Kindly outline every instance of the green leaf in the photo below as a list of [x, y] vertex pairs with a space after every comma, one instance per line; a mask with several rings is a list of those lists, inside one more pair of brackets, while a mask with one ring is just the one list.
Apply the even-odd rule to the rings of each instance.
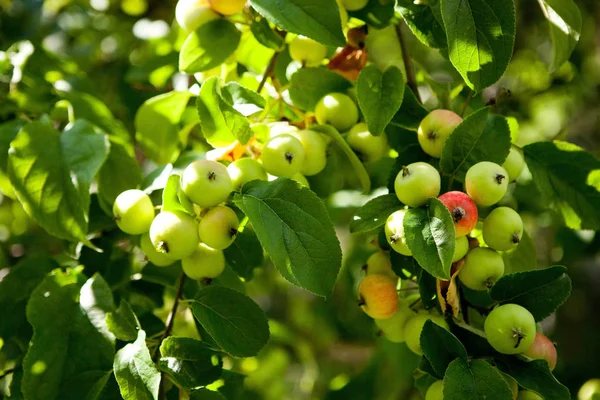
[[161, 374], [153, 362], [145, 342], [146, 334], [143, 330], [139, 330], [136, 341], [127, 345], [117, 352], [114, 359], [114, 373], [118, 383], [121, 395], [124, 400], [158, 400], [159, 388], [161, 378]]
[[442, 0], [441, 7], [443, 21], [446, 34], [450, 61], [462, 76], [468, 86], [474, 90], [479, 91], [495, 83], [503, 74], [507, 67], [513, 52], [515, 37], [515, 8], [512, 0]]
[[326, 297], [331, 293], [341, 266], [341, 248], [328, 212], [323, 202], [310, 190], [289, 179], [280, 178], [272, 182], [252, 181], [243, 186], [242, 193], [235, 195], [234, 202], [250, 220], [260, 242], [281, 274], [290, 282], [320, 296]]
[[498, 363], [498, 368], [513, 377], [518, 382], [520, 386], [538, 393], [542, 396], [544, 400], [563, 400], [571, 398], [569, 391], [565, 386], [558, 382], [549, 369], [546, 360], [535, 360], [530, 362], [526, 362], [515, 357], [502, 357]]
[[260, 111], [265, 107], [266, 103], [265, 99], [256, 92], [252, 90], [248, 89], [236, 82], [228, 82], [221, 90], [221, 95], [228, 104], [232, 105], [234, 109], [246, 117]]
[[162, 211], [169, 211], [173, 212], [177, 211], [186, 213], [190, 215], [195, 216], [193, 205], [189, 199], [185, 195], [181, 186], [181, 180], [180, 175], [174, 174], [169, 177], [166, 185], [163, 191], [162, 198]]
[[251, 9], [252, 15], [252, 21], [250, 27], [252, 33], [259, 43], [266, 47], [276, 50], [280, 50], [284, 44], [283, 37], [274, 31], [269, 24], [270, 23], [253, 9]]
[[191, 96], [190, 92], [170, 92], [150, 98], [139, 107], [135, 118], [136, 140], [146, 156], [160, 165], [170, 163], [179, 153], [179, 124]]
[[132, 341], [136, 339], [141, 326], [139, 321], [133, 310], [127, 301], [121, 300], [119, 307], [116, 311], [108, 313], [106, 317], [106, 323], [108, 328], [113, 335], [120, 340], [125, 341]]
[[218, 93], [218, 77], [211, 77], [203, 82], [197, 102], [197, 108], [203, 135], [209, 144], [215, 147], [223, 147], [227, 146], [237, 139], [245, 145], [253, 134], [247, 119], [224, 100]]
[[507, 157], [510, 147], [510, 131], [505, 118], [494, 114], [490, 114], [490, 108], [486, 107], [479, 110], [470, 115], [459, 125], [455, 129], [447, 140], [442, 153], [440, 163], [441, 169], [445, 172], [452, 175], [458, 180], [462, 182], [469, 168], [478, 162], [485, 161], [493, 162], [501, 165]]
[[493, 305], [497, 303], [492, 299], [488, 290], [474, 290], [470, 289], [463, 285], [461, 288], [464, 299], [470, 304], [476, 307], [490, 309]]
[[38, 257], [26, 258], [10, 269], [10, 271], [0, 282], [0, 307], [3, 315], [0, 319], [0, 338], [9, 339], [12, 335], [16, 334], [21, 326], [26, 323], [25, 309], [27, 301], [35, 288], [44, 278], [48, 273], [59, 266], [54, 260], [43, 256], [36, 256]]
[[423, 357], [419, 366], [414, 372], [413, 376], [414, 382], [414, 386], [421, 395], [424, 400], [426, 397], [426, 393], [429, 387], [439, 379], [435, 376], [435, 372], [433, 371], [431, 366], [427, 360]]
[[103, 318], [112, 305], [112, 294], [100, 277], [91, 278], [86, 284], [85, 278], [80, 269], [70, 269], [65, 272], [57, 269], [45, 278], [32, 293], [27, 306], [27, 319], [33, 328], [34, 334], [23, 363], [24, 369], [23, 385], [22, 389], [26, 399], [37, 400], [49, 400], [60, 399], [59, 390], [66, 382], [86, 372], [93, 371], [110, 371], [114, 354], [114, 341], [103, 327]]
[[397, 9], [412, 32], [421, 42], [427, 46], [435, 49], [439, 49], [447, 51], [448, 46], [444, 29], [443, 22], [437, 18], [433, 10], [434, 4], [439, 10], [440, 4], [439, 0], [431, 1], [427, 3], [416, 3], [411, 0], [398, 0]]
[[568, 227], [572, 229], [585, 229], [600, 230], [600, 191], [588, 184], [588, 176], [595, 170], [600, 169], [600, 161], [593, 156], [574, 144], [558, 141], [553, 142], [539, 142], [528, 145], [523, 148], [527, 164], [533, 176], [533, 182], [541, 194], [541, 202], [547, 205], [561, 215]]
[[250, 0], [250, 4], [262, 15], [275, 25], [286, 31], [309, 37], [323, 44], [337, 47], [344, 46], [346, 42], [342, 30], [340, 17], [338, 19], [339, 11], [336, 0]]
[[129, 144], [117, 138], [112, 137], [110, 143], [110, 151], [106, 160], [98, 173], [98, 193], [101, 206], [107, 214], [112, 216], [112, 206], [117, 196], [122, 192], [129, 189], [137, 188], [142, 182], [142, 172], [134, 156], [133, 150]]
[[263, 266], [264, 260], [263, 249], [253, 229], [252, 230], [247, 224], [243, 231], [238, 232], [235, 240], [224, 252], [227, 264], [234, 270], [237, 275], [247, 281], [252, 280], [254, 273], [254, 269]]
[[195, 339], [183, 337], [174, 337], [172, 336], [165, 339], [160, 346], [161, 357], [159, 361], [159, 368], [170, 376], [177, 385], [189, 391], [209, 384], [221, 377], [222, 363], [217, 353], [205, 343]]
[[552, 42], [552, 59], [550, 65], [550, 71], [554, 73], [562, 64], [568, 60], [576, 45], [579, 40], [582, 29], [582, 18], [580, 10], [573, 0], [540, 0], [539, 3], [545, 18], [548, 20]]
[[357, 84], [358, 103], [367, 124], [370, 133], [377, 136], [383, 133], [385, 129], [401, 106], [403, 99], [405, 82], [401, 71], [396, 66], [390, 66], [383, 74], [376, 66], [368, 66], [362, 70], [359, 76]]
[[353, 233], [371, 231], [384, 225], [388, 217], [394, 212], [402, 208], [403, 204], [398, 199], [396, 195], [393, 193], [390, 194], [379, 196], [371, 200], [356, 211], [350, 224], [350, 231]]
[[58, 398], [61, 400], [103, 400], [102, 392], [107, 389], [107, 385], [112, 375], [112, 371], [88, 371], [80, 374], [66, 381], [62, 386], [61, 392]]
[[461, 342], [451, 332], [429, 320], [425, 324], [420, 336], [420, 341], [424, 356], [429, 362], [436, 373], [440, 376], [444, 376], [445, 372], [449, 365], [455, 358], [460, 358], [466, 362], [468, 356], [465, 348]]
[[356, 11], [348, 11], [349, 18], [350, 17], [359, 19], [365, 22], [371, 27], [379, 29], [387, 27], [390, 23], [390, 21], [394, 16], [394, 9], [395, 1], [385, 0], [369, 0], [366, 6]]
[[503, 253], [502, 255], [505, 267], [505, 273], [513, 273], [537, 269], [537, 252], [535, 243], [526, 231], [524, 231], [520, 242], [516, 249], [512, 251]]
[[348, 158], [361, 185], [364, 194], [371, 192], [371, 184], [369, 175], [364, 165], [342, 136], [336, 129], [329, 125], [320, 125], [318, 126], [311, 126], [311, 130], [317, 131], [326, 135], [333, 139], [332, 141], [339, 147]]
[[431, 198], [426, 206], [417, 208], [412, 208], [407, 211], [403, 221], [407, 244], [416, 260], [422, 268], [435, 277], [449, 281], [455, 242], [455, 230], [451, 215], [445, 205], [435, 198]]
[[494, 300], [505, 303], [513, 303], [518, 304], [528, 309], [538, 322], [548, 316], [567, 300], [571, 292], [571, 280], [567, 274], [567, 269], [562, 266], [554, 266], [549, 268], [540, 270], [522, 272], [506, 275], [498, 280], [491, 290], [491, 295]]
[[190, 400], [229, 400], [221, 394], [221, 393], [203, 388], [198, 390], [191, 392], [190, 395]]
[[415, 95], [408, 85], [405, 85], [403, 99], [401, 107], [392, 119], [389, 125], [409, 130], [417, 131], [418, 127], [423, 119], [429, 112], [420, 104]]
[[7, 171], [8, 155], [10, 144], [14, 139], [20, 130], [27, 122], [21, 119], [16, 119], [11, 121], [0, 124], [0, 171], [5, 172]]
[[62, 152], [60, 134], [53, 128], [41, 122], [34, 122], [23, 127], [11, 144], [11, 148], [9, 152], [8, 175], [19, 200], [29, 215], [52, 235], [66, 240], [87, 242], [86, 236], [87, 230], [87, 210], [78, 190], [74, 185], [72, 178], [72, 174]]
[[209, 70], [223, 63], [237, 48], [241, 38], [241, 32], [236, 28], [234, 24], [223, 18], [220, 18], [201, 25], [195, 32], [190, 33], [182, 46], [179, 61], [179, 70], [188, 74], [191, 74]]
[[513, 400], [512, 392], [508, 384], [500, 374], [498, 370], [483, 360], [475, 359], [468, 362], [461, 358], [458, 358], [453, 361], [449, 365], [443, 380], [443, 396], [444, 400], [477, 400], [481, 399], [492, 400]]
[[247, 357], [256, 355], [265, 345], [269, 338], [269, 329], [266, 317], [257, 304], [248, 297], [234, 290], [221, 286], [208, 286], [199, 291], [191, 305], [192, 311], [195, 317], [216, 343], [226, 352], [237, 357]]
[[109, 152], [110, 144], [107, 136], [101, 133], [96, 132], [93, 126], [84, 120], [77, 120], [67, 126], [60, 136], [61, 153], [65, 163], [69, 169], [73, 174], [73, 182], [79, 193], [83, 209], [88, 211], [90, 203], [90, 187], [94, 178], [107, 158]]
[[290, 99], [294, 105], [306, 111], [312, 111], [322, 97], [332, 92], [344, 92], [353, 86], [350, 82], [340, 75], [324, 67], [316, 67], [314, 68], [301, 68], [292, 75], [289, 90]]

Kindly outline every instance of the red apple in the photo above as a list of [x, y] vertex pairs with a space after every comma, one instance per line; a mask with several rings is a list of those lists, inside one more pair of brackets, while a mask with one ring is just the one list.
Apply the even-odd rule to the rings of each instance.
[[543, 334], [538, 332], [532, 345], [523, 354], [528, 357], [534, 359], [541, 359], [546, 360], [551, 371], [555, 368], [557, 361], [557, 353], [556, 348], [553, 342], [547, 337]]
[[450, 191], [438, 197], [438, 198], [447, 208], [451, 213], [454, 223], [457, 237], [465, 236], [474, 229], [478, 220], [478, 210], [476, 205], [469, 195], [463, 192], [457, 191]]

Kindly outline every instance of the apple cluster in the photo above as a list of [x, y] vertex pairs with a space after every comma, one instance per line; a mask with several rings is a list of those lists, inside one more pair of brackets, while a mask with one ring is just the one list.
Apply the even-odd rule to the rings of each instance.
[[[392, 250], [405, 256], [412, 256], [405, 233], [404, 219], [409, 208], [426, 206], [430, 198], [437, 198], [448, 210], [454, 223], [455, 239], [452, 271], [458, 271], [458, 279], [463, 286], [474, 291], [488, 291], [502, 275], [505, 269], [502, 252], [513, 251], [519, 244], [523, 235], [523, 222], [519, 214], [510, 207], [496, 205], [507, 193], [508, 184], [516, 179], [524, 168], [524, 158], [519, 148], [513, 146], [505, 162], [501, 165], [486, 160], [470, 166], [466, 174], [463, 191], [455, 190], [441, 193], [441, 176], [437, 168], [427, 162], [417, 162], [403, 166], [398, 173], [394, 182], [395, 194], [404, 207], [392, 213], [387, 220], [384, 227], [385, 237]], [[414, 353], [421, 354], [420, 335], [427, 319], [449, 330], [449, 326], [444, 318], [435, 311], [414, 310], [419, 298], [403, 298], [398, 295], [398, 276], [393, 272], [389, 254], [380, 250], [369, 257], [365, 268], [366, 274], [358, 286], [359, 303], [365, 312], [373, 319], [383, 335], [393, 342], [405, 342]], [[552, 370], [556, 363], [556, 351], [552, 342], [541, 333], [537, 333], [535, 319], [528, 310], [518, 304], [503, 304], [493, 309], [485, 319], [484, 330], [488, 341], [495, 350], [503, 354], [522, 354], [532, 359], [545, 359]], [[461, 117], [449, 110], [435, 110], [428, 114], [422, 121], [418, 129], [418, 140], [424, 152], [434, 158], [440, 158], [447, 140], [454, 130], [462, 121]], [[426, 398], [441, 398], [441, 387], [433, 385], [430, 389], [433, 393]]]

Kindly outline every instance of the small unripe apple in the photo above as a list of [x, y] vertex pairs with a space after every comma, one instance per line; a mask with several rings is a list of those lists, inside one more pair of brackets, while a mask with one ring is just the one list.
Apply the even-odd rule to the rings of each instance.
[[452, 191], [441, 195], [438, 199], [444, 204], [451, 214], [454, 224], [457, 237], [465, 236], [475, 228], [478, 220], [478, 210], [474, 201], [465, 193], [458, 191]]
[[490, 206], [501, 200], [506, 193], [508, 185], [508, 174], [504, 168], [497, 164], [483, 161], [474, 165], [467, 171], [465, 181], [466, 191], [477, 204], [483, 206]]
[[345, 132], [357, 123], [359, 118], [358, 108], [354, 100], [347, 95], [342, 93], [330, 93], [322, 98], [317, 104], [315, 108], [315, 115], [316, 119], [319, 124], [327, 124], [331, 125], [340, 132]]
[[367, 262], [364, 268], [367, 275], [371, 275], [376, 274], [388, 276], [391, 280], [397, 280], [398, 276], [396, 275], [392, 269], [392, 265], [391, 263], [389, 253], [379, 250], [371, 255], [367, 260]]
[[176, 19], [179, 25], [185, 30], [189, 32], [194, 31], [200, 26], [208, 22], [219, 18], [219, 15], [213, 11], [208, 3], [208, 0], [179, 0], [176, 6], [175, 11]]
[[411, 207], [418, 207], [426, 203], [430, 197], [438, 197], [441, 186], [441, 180], [440, 175], [436, 168], [424, 162], [416, 162], [403, 167], [395, 178], [394, 187], [396, 195], [401, 202]]
[[199, 242], [198, 225], [193, 217], [183, 212], [177, 211], [171, 212], [165, 211], [158, 214], [153, 221], [149, 232], [152, 243], [157, 251], [163, 253], [174, 260], [179, 260], [188, 256], [194, 252]]
[[116, 199], [113, 206], [113, 211], [114, 219], [118, 227], [124, 232], [132, 235], [136, 235], [148, 232], [154, 218], [155, 213], [153, 204], [148, 195], [140, 190], [132, 189], [122, 192]]
[[513, 400], [516, 400], [518, 396], [519, 390], [519, 386], [517, 381], [511, 376], [505, 373], [501, 372], [500, 373], [502, 377], [505, 381], [506, 381], [510, 388], [513, 395]]
[[[534, 392], [529, 390], [523, 390], [525, 391], [520, 391], [518, 394], [517, 400], [545, 400], [541, 396]], [[583, 399], [578, 399], [581, 400]], [[584, 399], [587, 400], [589, 399]]]
[[443, 400], [443, 380], [439, 380], [435, 382], [427, 389], [425, 400]]
[[349, 11], [356, 11], [360, 10], [366, 6], [368, 4], [369, 0], [342, 0], [341, 2], [345, 9]]
[[319, 133], [311, 130], [301, 130], [297, 131], [294, 131], [289, 134], [296, 137], [303, 145], [305, 156], [300, 173], [305, 176], [312, 176], [321, 172], [325, 167], [327, 163], [327, 143]]
[[553, 371], [556, 366], [557, 360], [557, 353], [556, 348], [553, 342], [547, 337], [543, 333], [537, 332], [533, 343], [523, 354], [526, 356], [535, 360], [540, 359], [547, 361], [550, 371]]
[[289, 178], [297, 182], [301, 185], [307, 188], [310, 188], [310, 184], [305, 176], [300, 173], [295, 174]]
[[157, 251], [151, 241], [149, 234], [147, 232], [141, 236], [140, 243], [140, 248], [144, 253], [149, 262], [156, 266], [161, 267], [172, 265], [175, 261], [169, 257], [165, 254]]
[[289, 44], [289, 50], [291, 58], [307, 66], [317, 66], [322, 62], [327, 55], [327, 48], [323, 45], [310, 38], [303, 36], [296, 36]]
[[504, 273], [504, 262], [501, 255], [492, 249], [479, 247], [472, 249], [468, 252], [463, 265], [458, 275], [462, 283], [470, 289], [480, 291], [489, 289]]
[[406, 343], [410, 350], [419, 355], [423, 355], [420, 340], [421, 333], [427, 320], [430, 320], [439, 326], [449, 330], [449, 326], [442, 316], [425, 313], [420, 313], [411, 317], [407, 322], [405, 328], [405, 337]]
[[181, 261], [183, 271], [190, 279], [198, 280], [207, 278], [212, 279], [217, 277], [221, 274], [225, 267], [225, 258], [223, 252], [209, 247], [202, 243], [201, 243], [193, 253]]
[[388, 277], [383, 275], [366, 275], [359, 284], [358, 294], [359, 304], [365, 313], [372, 318], [377, 319], [385, 319], [390, 318], [394, 315], [398, 308], [398, 294], [396, 288], [396, 282]]
[[523, 170], [525, 165], [525, 160], [523, 155], [522, 150], [514, 145], [512, 145], [508, 155], [502, 166], [507, 172], [509, 178], [509, 182], [515, 181], [519, 176]]
[[199, 225], [199, 239], [205, 244], [210, 247], [218, 250], [222, 250], [230, 246], [233, 242], [238, 232], [239, 222], [237, 215], [231, 208], [224, 206], [218, 206], [211, 209], [202, 216]]
[[454, 112], [447, 110], [434, 110], [427, 115], [421, 122], [418, 128], [418, 140], [424, 152], [433, 157], [440, 158], [445, 144], [448, 138], [457, 126], [462, 122], [462, 118]]
[[399, 299], [398, 305], [398, 309], [392, 317], [387, 319], [375, 319], [376, 324], [386, 338], [390, 341], [396, 343], [400, 343], [405, 341], [405, 326], [408, 320], [416, 314], [415, 312], [410, 309], [408, 300], [403, 299]]
[[212, 9], [217, 12], [223, 15], [227, 16], [239, 13], [243, 11], [246, 1], [247, 0], [208, 0]]
[[503, 251], [514, 249], [519, 245], [523, 234], [523, 222], [519, 214], [509, 207], [497, 207], [484, 220], [482, 232], [483, 238], [487, 245], [496, 250]]
[[346, 137], [348, 143], [363, 163], [370, 163], [379, 160], [388, 153], [388, 143], [386, 135], [382, 133], [381, 135], [375, 136], [370, 133], [366, 124], [364, 123], [358, 123], [351, 128]]
[[525, 308], [516, 304], [506, 304], [497, 307], [491, 311], [484, 323], [484, 330], [488, 341], [493, 348], [500, 353], [505, 354], [519, 354], [524, 352], [531, 346], [535, 339], [536, 333], [536, 324], [533, 315]]
[[184, 171], [182, 177], [182, 187], [185, 194], [192, 202], [203, 208], [213, 207], [227, 200], [233, 188], [230, 176], [226, 167], [218, 162], [209, 160], [195, 161], [188, 165]]
[[268, 176], [263, 167], [258, 161], [251, 158], [241, 158], [231, 163], [227, 168], [228, 173], [231, 179], [233, 188], [235, 190], [240, 191], [244, 184], [253, 180], [267, 180]]
[[263, 167], [271, 175], [282, 177], [291, 177], [300, 172], [303, 166], [305, 155], [305, 150], [300, 140], [290, 134], [280, 134], [270, 139], [263, 148], [262, 155]]
[[453, 257], [452, 261], [453, 263], [458, 261], [465, 257], [469, 250], [469, 242], [466, 236], [460, 236], [455, 239], [455, 248]]
[[405, 210], [398, 210], [389, 216], [387, 220], [384, 228], [387, 241], [394, 251], [395, 251], [406, 256], [411, 256], [412, 254], [406, 243], [406, 239], [403, 222], [406, 212]]
[[582, 385], [578, 393], [578, 400], [600, 400], [600, 379], [590, 379]]

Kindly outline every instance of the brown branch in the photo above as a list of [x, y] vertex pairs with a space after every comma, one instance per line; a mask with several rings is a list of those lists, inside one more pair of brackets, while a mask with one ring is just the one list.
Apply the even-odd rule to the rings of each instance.
[[416, 98], [420, 102], [422, 102], [418, 91], [418, 87], [412, 62], [411, 62], [410, 58], [400, 23], [394, 26], [400, 43], [402, 54], [403, 61], [407, 77], [407, 84], [413, 92]]

